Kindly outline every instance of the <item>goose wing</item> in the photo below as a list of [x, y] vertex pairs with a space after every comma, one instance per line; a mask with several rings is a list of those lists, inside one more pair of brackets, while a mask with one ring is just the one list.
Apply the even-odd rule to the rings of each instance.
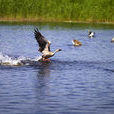
[[34, 28], [34, 32], [35, 38], [39, 45], [39, 51], [41, 52], [45, 50], [50, 51], [50, 42], [47, 40], [46, 39], [39, 31], [37, 27], [35, 30]]

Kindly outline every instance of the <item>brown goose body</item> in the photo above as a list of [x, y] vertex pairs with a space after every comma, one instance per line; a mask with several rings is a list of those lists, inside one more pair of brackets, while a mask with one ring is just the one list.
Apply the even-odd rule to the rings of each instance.
[[81, 46], [82, 44], [80, 41], [76, 40], [72, 40], [73, 45], [76, 46]]
[[35, 38], [39, 45], [39, 50], [42, 54], [42, 58], [40, 58], [44, 61], [49, 58], [55, 55], [55, 53], [61, 51], [61, 49], [56, 49], [53, 53], [50, 49], [50, 45], [51, 45], [50, 41], [48, 41], [39, 31], [37, 27], [35, 30], [34, 28], [34, 32]]

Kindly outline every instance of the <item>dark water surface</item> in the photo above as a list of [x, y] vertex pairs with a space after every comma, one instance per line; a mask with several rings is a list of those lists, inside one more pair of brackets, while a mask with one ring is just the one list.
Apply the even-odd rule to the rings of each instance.
[[[114, 114], [114, 43], [110, 42], [114, 34], [114, 25], [85, 24], [51, 23], [1, 23], [0, 26], [0, 89], [0, 114], [13, 114], [17, 113], [38, 114], [56, 114], [60, 113], [62, 114], [77, 113], [81, 114], [85, 112], [90, 114], [94, 113], [105, 114]], [[36, 61], [39, 56], [38, 47], [37, 43], [34, 38], [34, 27], [39, 27], [40, 31], [45, 37], [51, 41], [51, 51], [61, 47], [62, 51], [57, 53], [54, 57], [51, 58], [51, 63], [41, 63]], [[72, 46], [72, 39], [76, 39], [82, 42], [82, 47], [76, 47]], [[96, 37], [90, 40], [87, 35], [89, 30], [96, 32]], [[16, 66], [20, 61], [23, 61], [27, 64]]]

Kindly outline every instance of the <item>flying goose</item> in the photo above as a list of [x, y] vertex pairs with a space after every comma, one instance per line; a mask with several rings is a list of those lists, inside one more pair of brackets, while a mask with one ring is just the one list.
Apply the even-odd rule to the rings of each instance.
[[95, 32], [89, 31], [88, 32], [88, 37], [91, 38], [95, 37]]
[[39, 49], [38, 52], [39, 50], [42, 54], [42, 58], [39, 60], [44, 61], [51, 61], [47, 58], [49, 58], [55, 55], [55, 53], [61, 51], [61, 49], [57, 49], [53, 52], [50, 51], [50, 48], [51, 42], [46, 39], [39, 31], [37, 27], [35, 30], [34, 28], [34, 32], [35, 38], [39, 45]]
[[72, 40], [73, 45], [76, 46], [81, 46], [83, 44], [77, 40]]

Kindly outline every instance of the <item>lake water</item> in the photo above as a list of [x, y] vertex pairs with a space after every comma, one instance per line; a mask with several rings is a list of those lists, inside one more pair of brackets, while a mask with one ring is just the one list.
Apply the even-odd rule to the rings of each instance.
[[[0, 23], [0, 114], [14, 114], [18, 113], [29, 114], [70, 114], [74, 113], [77, 114], [81, 114], [85, 112], [87, 114], [99, 113], [100, 114], [114, 114], [114, 43], [111, 43], [111, 40], [114, 35], [114, 25], [92, 24], [86, 24], [64, 23]], [[54, 57], [52, 57], [50, 63], [42, 63], [37, 61], [39, 56], [42, 55], [38, 51], [38, 46], [36, 41], [34, 38], [34, 27], [38, 27], [40, 31], [47, 39], [51, 41], [51, 49], [53, 52], [56, 48], [60, 48], [63, 50], [57, 53]], [[72, 39], [76, 39], [82, 42], [82, 46], [78, 47], [74, 47], [72, 44]], [[95, 38], [92, 39], [88, 38], [88, 30], [93, 30], [96, 34]], [[22, 66], [20, 63], [23, 61]]]

